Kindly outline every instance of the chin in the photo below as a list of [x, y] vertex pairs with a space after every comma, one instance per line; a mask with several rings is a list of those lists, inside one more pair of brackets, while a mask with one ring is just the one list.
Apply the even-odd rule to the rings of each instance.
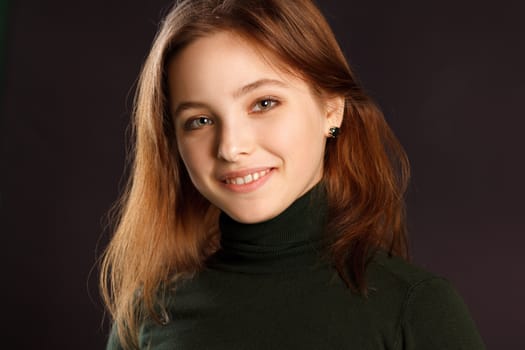
[[243, 208], [239, 210], [224, 210], [225, 213], [233, 219], [238, 222], [246, 224], [254, 224], [266, 221], [271, 219], [279, 215], [284, 210], [276, 210], [272, 211], [266, 210], [246, 210], [246, 208]]

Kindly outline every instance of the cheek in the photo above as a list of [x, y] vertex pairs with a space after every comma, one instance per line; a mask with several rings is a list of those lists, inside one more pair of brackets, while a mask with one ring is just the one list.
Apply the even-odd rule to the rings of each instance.
[[286, 117], [271, 125], [266, 125], [263, 132], [259, 134], [259, 140], [268, 150], [282, 158], [285, 161], [284, 166], [291, 170], [307, 173], [313, 168], [317, 169], [320, 165], [324, 156], [324, 147], [326, 140], [323, 129], [321, 116], [312, 112], [308, 113], [302, 109], [291, 111]]
[[288, 126], [281, 131], [289, 136], [285, 136], [290, 147], [295, 148], [297, 152], [308, 153], [312, 156], [315, 151], [324, 144], [325, 140], [322, 116], [316, 112], [302, 111], [304, 113], [298, 113], [295, 118], [293, 118]]
[[203, 176], [207, 170], [207, 165], [211, 164], [207, 159], [207, 155], [209, 152], [206, 147], [198, 146], [190, 142], [178, 142], [178, 147], [180, 155], [185, 166], [187, 171], [195, 185], [199, 182], [199, 178]]
[[[262, 122], [256, 126], [260, 139], [278, 146], [289, 150], [307, 145], [312, 145], [316, 144], [324, 139], [324, 120], [313, 100], [296, 99], [305, 102], [301, 105], [295, 103], [287, 106], [285, 110], [281, 111], [277, 118], [267, 121]], [[301, 151], [307, 151], [306, 148]]]
[[305, 113], [303, 116], [301, 123], [302, 127], [295, 129], [298, 131], [294, 135], [296, 139], [294, 140], [296, 157], [301, 160], [305, 171], [309, 169], [318, 169], [322, 164], [324, 156], [324, 152], [326, 141], [324, 130], [323, 120], [321, 114], [309, 112], [311, 114]]

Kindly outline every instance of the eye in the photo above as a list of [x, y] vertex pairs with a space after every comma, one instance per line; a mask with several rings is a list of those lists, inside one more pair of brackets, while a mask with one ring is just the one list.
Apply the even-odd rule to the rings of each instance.
[[256, 102], [252, 108], [252, 112], [259, 113], [259, 112], [263, 112], [269, 110], [273, 108], [280, 102], [276, 100], [276, 99], [268, 97], [266, 97]]
[[203, 116], [195, 118], [191, 119], [189, 119], [184, 125], [184, 129], [187, 130], [193, 130], [200, 129], [208, 125], [212, 125], [214, 124], [213, 120], [207, 117]]

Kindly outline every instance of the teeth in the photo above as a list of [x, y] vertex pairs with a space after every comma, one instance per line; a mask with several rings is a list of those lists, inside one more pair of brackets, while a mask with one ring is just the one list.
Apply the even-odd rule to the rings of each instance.
[[266, 175], [271, 170], [267, 169], [262, 171], [249, 174], [243, 177], [229, 178], [224, 181], [228, 184], [241, 185], [250, 183]]

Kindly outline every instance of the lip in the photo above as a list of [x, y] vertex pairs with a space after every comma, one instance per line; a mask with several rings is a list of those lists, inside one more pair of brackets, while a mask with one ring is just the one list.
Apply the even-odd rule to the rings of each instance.
[[[241, 169], [243, 170], [229, 172], [224, 174], [220, 176], [221, 184], [226, 188], [231, 191], [241, 193], [245, 193], [254, 191], [264, 185], [269, 179], [274, 172], [275, 168], [269, 167], [258, 167], [260, 168]], [[246, 184], [236, 184], [226, 183], [227, 179], [246, 176], [250, 174], [261, 172], [268, 170], [268, 173], [258, 179]]]
[[274, 168], [270, 167], [259, 167], [255, 168], [248, 168], [236, 171], [233, 171], [225, 173], [220, 176], [219, 177], [220, 181], [224, 182], [227, 179], [239, 177], [243, 177], [249, 174], [251, 174], [267, 170], [271, 170]]

